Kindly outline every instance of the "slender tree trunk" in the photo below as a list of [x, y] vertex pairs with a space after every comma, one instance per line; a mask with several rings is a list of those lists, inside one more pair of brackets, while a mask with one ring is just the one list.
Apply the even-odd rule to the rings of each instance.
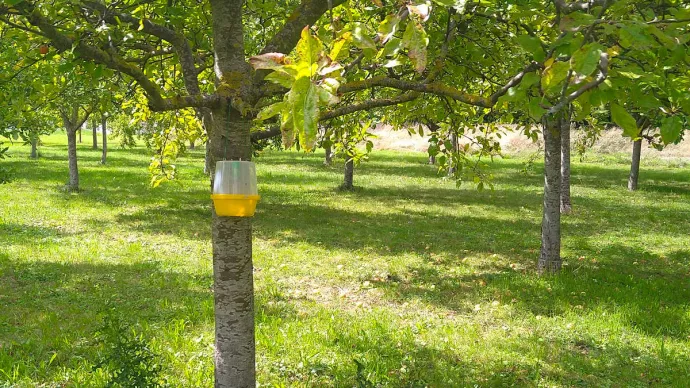
[[430, 155], [428, 159], [428, 164], [433, 165], [437, 164], [436, 163], [436, 156], [432, 155]]
[[354, 166], [353, 160], [348, 158], [345, 164], [344, 171], [344, 179], [340, 189], [347, 190], [354, 190], [353, 182]]
[[94, 120], [93, 124], [92, 139], [93, 144], [92, 145], [92, 149], [97, 150], [98, 148], [98, 144], [97, 137], [98, 139], [97, 124], [95, 120]]
[[628, 183], [628, 188], [631, 192], [637, 190], [641, 156], [642, 140], [643, 139], [639, 139], [633, 142], [633, 149], [631, 167]]
[[81, 145], [82, 142], [82, 131], [81, 127], [78, 131], [78, 140]]
[[38, 157], [37, 146], [38, 142], [38, 138], [37, 136], [35, 137], [32, 136], [31, 143], [31, 151], [30, 158], [33, 159], [37, 159]]
[[107, 118], [104, 114], [104, 116], [102, 116], [102, 123], [101, 127], [102, 133], [102, 151], [101, 164], [105, 165], [106, 164], [107, 154]]
[[571, 194], [571, 183], [570, 179], [571, 173], [571, 136], [572, 124], [567, 120], [563, 120], [561, 128], [561, 183], [560, 206], [560, 212], [563, 214], [568, 214], [572, 211]]
[[332, 156], [333, 158], [332, 151], [332, 147], [330, 146], [328, 146], [324, 148], [325, 150], [325, 157], [324, 164], [328, 166], [332, 165]]
[[[252, 217], [218, 217], [214, 211], [212, 229], [214, 282], [215, 316], [215, 387], [255, 387], [254, 289], [253, 284], [252, 241]], [[215, 170], [215, 162], [222, 159], [247, 161], [251, 159], [250, 121], [243, 118], [233, 108], [228, 119], [226, 107], [213, 110], [211, 128], [209, 135], [210, 158], [211, 175]], [[225, 146], [227, 135], [227, 152]]]
[[67, 186], [67, 190], [71, 192], [79, 191], [79, 176], [77, 162], [77, 128], [66, 128], [67, 135], [68, 139], [68, 153], [69, 175], [69, 181]]
[[[453, 151], [456, 152], [459, 150], [459, 144], [457, 134], [453, 131], [450, 136], [451, 143], [453, 148]], [[453, 176], [455, 173], [455, 167], [451, 165], [448, 169], [448, 176]]]
[[196, 146], [194, 140], [190, 140], [189, 147], [190, 150], [194, 150]]
[[541, 251], [538, 263], [538, 272], [543, 273], [557, 273], [561, 268], [560, 245], [561, 241], [560, 220], [561, 162], [561, 118], [547, 117], [543, 126], [543, 134], [545, 145], [545, 156], [544, 171], [545, 177], [543, 205], [543, 215], [541, 236]]

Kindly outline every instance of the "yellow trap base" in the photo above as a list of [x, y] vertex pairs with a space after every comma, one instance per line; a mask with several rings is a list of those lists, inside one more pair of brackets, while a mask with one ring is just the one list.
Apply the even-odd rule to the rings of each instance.
[[215, 211], [218, 216], [235, 217], [250, 217], [254, 215], [257, 203], [261, 196], [257, 195], [220, 194], [219, 194], [213, 194], [211, 197], [214, 203]]

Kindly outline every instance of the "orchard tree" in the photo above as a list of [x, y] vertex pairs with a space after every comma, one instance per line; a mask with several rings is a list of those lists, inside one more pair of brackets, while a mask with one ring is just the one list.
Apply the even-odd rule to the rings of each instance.
[[[607, 77], [621, 31], [640, 33], [640, 26], [648, 24], [635, 13], [637, 8], [647, 9], [645, 1], [543, 1], [474, 3], [446, 0], [407, 3], [352, 1], [342, 8], [343, 0], [307, 0], [270, 3], [238, 0], [211, 0], [207, 3], [129, 0], [113, 3], [58, 0], [49, 4], [30, 0], [6, 0], [0, 18], [7, 25], [46, 38], [60, 54], [82, 67], [88, 62], [126, 75], [137, 84], [141, 98], [134, 98], [134, 106], [143, 120], [152, 112], [194, 110], [194, 116], [201, 118], [206, 131], [211, 171], [218, 160], [251, 160], [252, 129], [259, 126], [254, 119], [267, 120], [279, 114], [283, 143], [289, 147], [296, 139], [307, 152], [316, 145], [319, 124], [347, 114], [411, 102], [423, 95], [434, 95], [477, 108], [527, 114], [542, 125], [546, 142], [544, 215], [540, 270], [550, 272], [560, 269], [560, 148], [565, 108], [596, 93]], [[215, 382], [218, 387], [252, 387], [255, 383], [251, 218], [219, 217], [214, 213], [212, 222], [216, 332]], [[452, 65], [449, 55], [459, 53], [474, 36], [465, 36], [462, 29], [476, 21], [501, 25], [506, 31], [500, 45], [522, 48], [514, 54], [491, 61], [501, 78], [466, 84], [467, 78], [455, 77], [468, 62]], [[677, 20], [678, 6], [673, 5], [661, 11]], [[596, 94], [598, 106], [610, 100]], [[245, 34], [248, 28], [262, 33]]]

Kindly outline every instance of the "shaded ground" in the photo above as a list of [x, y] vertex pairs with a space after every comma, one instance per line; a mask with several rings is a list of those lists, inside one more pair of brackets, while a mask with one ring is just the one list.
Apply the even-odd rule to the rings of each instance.
[[[376, 152], [355, 174], [355, 184], [361, 187], [353, 193], [338, 192], [341, 166], [323, 167], [320, 156], [269, 152], [257, 159], [262, 199], [255, 220], [255, 246], [258, 367], [260, 383], [272, 386], [540, 386], [685, 386], [690, 369], [690, 169], [660, 162], [642, 172], [641, 192], [626, 192], [627, 166], [602, 157], [595, 163], [575, 163], [573, 171], [575, 213], [564, 219], [563, 252], [566, 264], [562, 276], [541, 278], [533, 273], [538, 252], [542, 180], [540, 166], [524, 174], [523, 159], [502, 160], [493, 166], [497, 190], [481, 192], [440, 179], [421, 153]], [[149, 156], [145, 149], [109, 151], [109, 165], [99, 166], [100, 152], [79, 148], [83, 193], [66, 195], [60, 188], [67, 178], [65, 140], [59, 136], [48, 138], [40, 161], [29, 161], [27, 147], [13, 147], [7, 163], [18, 173], [15, 181], [0, 188], [0, 386], [100, 386], [105, 382], [105, 372], [96, 366], [109, 345], [97, 334], [115, 315], [141, 334], [162, 365], [162, 373], [171, 386], [212, 386], [213, 315], [208, 185], [202, 174], [203, 149], [179, 161], [181, 182], [150, 190], [146, 168]]]

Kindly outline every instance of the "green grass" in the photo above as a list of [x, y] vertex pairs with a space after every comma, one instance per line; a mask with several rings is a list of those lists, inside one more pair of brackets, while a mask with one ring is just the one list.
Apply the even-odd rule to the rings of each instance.
[[[261, 199], [255, 219], [254, 239], [258, 379], [262, 386], [404, 387], [499, 386], [689, 386], [690, 362], [690, 169], [660, 161], [642, 168], [640, 192], [626, 191], [627, 167], [624, 157], [595, 156], [573, 166], [574, 213], [563, 220], [564, 273], [554, 278], [535, 275], [541, 216], [541, 167], [522, 175], [524, 159], [507, 159], [493, 164], [497, 190], [482, 192], [441, 179], [420, 153], [377, 152], [355, 173], [355, 193], [339, 192], [341, 166], [323, 167], [320, 156], [268, 151], [257, 159]], [[111, 345], [98, 333], [115, 318], [124, 321], [156, 356], [168, 385], [178, 387], [212, 387], [213, 321], [209, 185], [202, 172], [203, 149], [179, 160], [180, 183], [149, 190], [147, 167], [150, 155], [144, 148], [109, 150], [109, 164], [100, 166], [100, 151], [91, 151], [86, 141], [79, 149], [82, 193], [68, 194], [61, 189], [68, 176], [64, 135], [46, 137], [40, 161], [28, 160], [28, 147], [12, 146], [10, 159], [0, 162], [14, 169], [15, 181], [0, 186], [0, 387], [103, 386], [106, 373], [97, 367]]]

